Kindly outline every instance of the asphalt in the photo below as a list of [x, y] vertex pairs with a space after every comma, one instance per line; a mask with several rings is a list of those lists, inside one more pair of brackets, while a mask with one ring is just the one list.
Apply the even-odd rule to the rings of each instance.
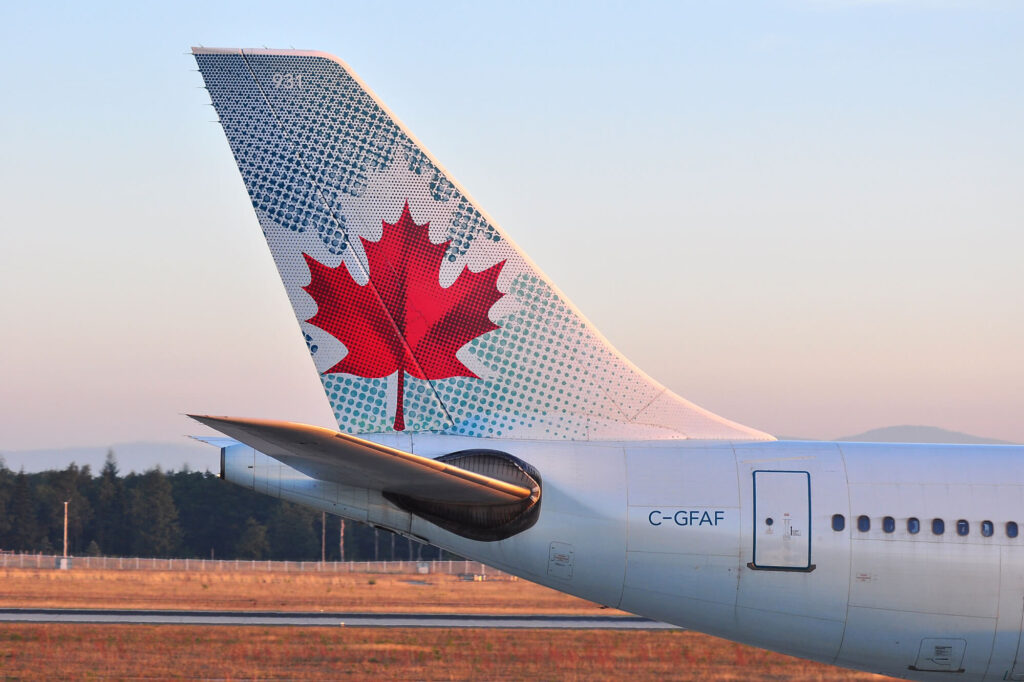
[[222, 626], [291, 626], [403, 628], [472, 628], [657, 630], [678, 628], [671, 625], [636, 616], [520, 615], [319, 612], [259, 612], [179, 610], [70, 609], [0, 608], [0, 622], [17, 623], [51, 623]]

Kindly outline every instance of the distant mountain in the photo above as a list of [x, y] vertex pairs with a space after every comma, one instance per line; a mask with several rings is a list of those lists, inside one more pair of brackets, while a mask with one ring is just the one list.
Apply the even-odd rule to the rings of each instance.
[[187, 466], [190, 470], [202, 472], [208, 470], [215, 473], [219, 471], [219, 450], [215, 447], [183, 439], [180, 443], [137, 442], [116, 444], [108, 447], [72, 447], [68, 448], [12, 451], [0, 451], [5, 466], [14, 471], [24, 469], [27, 473], [64, 469], [73, 462], [80, 467], [89, 465], [95, 475], [103, 467], [108, 450], [112, 450], [117, 461], [119, 472], [123, 475], [133, 471], [140, 473], [158, 466], [165, 471], [181, 470]]
[[860, 434], [838, 438], [837, 441], [870, 442], [934, 443], [961, 444], [1011, 444], [1006, 441], [996, 440], [930, 426], [922, 426], [904, 425], [886, 427], [870, 430]]

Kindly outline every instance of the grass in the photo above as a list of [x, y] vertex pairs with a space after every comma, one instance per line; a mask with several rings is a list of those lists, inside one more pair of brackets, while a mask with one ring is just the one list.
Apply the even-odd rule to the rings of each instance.
[[0, 625], [0, 676], [10, 677], [41, 677], [66, 679], [113, 678], [322, 679], [509, 680], [532, 679], [588, 680], [630, 679], [634, 682], [645, 680], [862, 680], [882, 678], [782, 656], [693, 633], [673, 631], [638, 632], [596, 631], [324, 628], [50, 625]]
[[[498, 614], [539, 613], [593, 614], [599, 612], [600, 606], [526, 581], [496, 581], [468, 582], [446, 575], [341, 574], [308, 572], [211, 571], [87, 570], [12, 569], [0, 569], [0, 605], [7, 607], [109, 608], [113, 604], [120, 608], [312, 611], [494, 613]], [[607, 609], [601, 614], [620, 613]]]
[[[578, 680], [629, 679], [633, 682], [648, 680], [877, 680], [885, 678], [788, 657], [687, 631], [620, 631], [232, 627], [47, 624], [0, 624], [0, 677], [93, 679], [114, 678], [322, 679], [513, 680], [532, 678]], [[0, 569], [0, 607], [39, 607], [254, 610], [611, 614], [615, 612], [525, 581], [463, 582], [451, 576], [233, 572], [205, 572]]]

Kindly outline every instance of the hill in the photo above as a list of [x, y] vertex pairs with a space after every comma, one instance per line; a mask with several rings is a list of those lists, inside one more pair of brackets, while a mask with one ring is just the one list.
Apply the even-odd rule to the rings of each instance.
[[873, 429], [859, 434], [837, 438], [838, 441], [855, 442], [891, 442], [914, 443], [978, 444], [1010, 444], [1009, 442], [972, 435], [931, 426], [909, 425], [902, 425]]

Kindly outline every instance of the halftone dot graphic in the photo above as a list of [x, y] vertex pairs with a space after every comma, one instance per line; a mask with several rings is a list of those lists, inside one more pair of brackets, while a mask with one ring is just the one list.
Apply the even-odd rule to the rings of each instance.
[[[317, 313], [305, 321], [343, 342], [349, 352], [324, 373], [343, 373], [364, 377], [380, 378], [395, 374], [397, 379], [394, 429], [405, 430], [406, 375], [420, 379], [443, 379], [455, 376], [480, 378], [455, 356], [466, 343], [497, 328], [487, 315], [491, 307], [503, 295], [495, 288], [504, 260], [477, 274], [463, 269], [451, 285], [441, 288], [438, 275], [449, 243], [435, 244], [429, 240], [429, 223], [416, 224], [407, 203], [395, 223], [382, 222], [382, 237], [377, 241], [361, 240], [366, 260], [369, 282], [359, 285], [343, 263], [331, 269], [307, 254], [302, 254], [310, 271], [310, 283], [302, 288], [316, 301]], [[423, 393], [423, 386], [414, 385], [414, 390]]]
[[482, 437], [512, 436], [545, 439], [701, 438], [764, 439], [770, 436], [711, 414], [668, 391], [624, 359], [503, 236], [499, 228], [342, 63], [323, 54], [296, 51], [196, 49], [195, 55], [263, 230], [340, 428], [346, 432], [431, 431]]

